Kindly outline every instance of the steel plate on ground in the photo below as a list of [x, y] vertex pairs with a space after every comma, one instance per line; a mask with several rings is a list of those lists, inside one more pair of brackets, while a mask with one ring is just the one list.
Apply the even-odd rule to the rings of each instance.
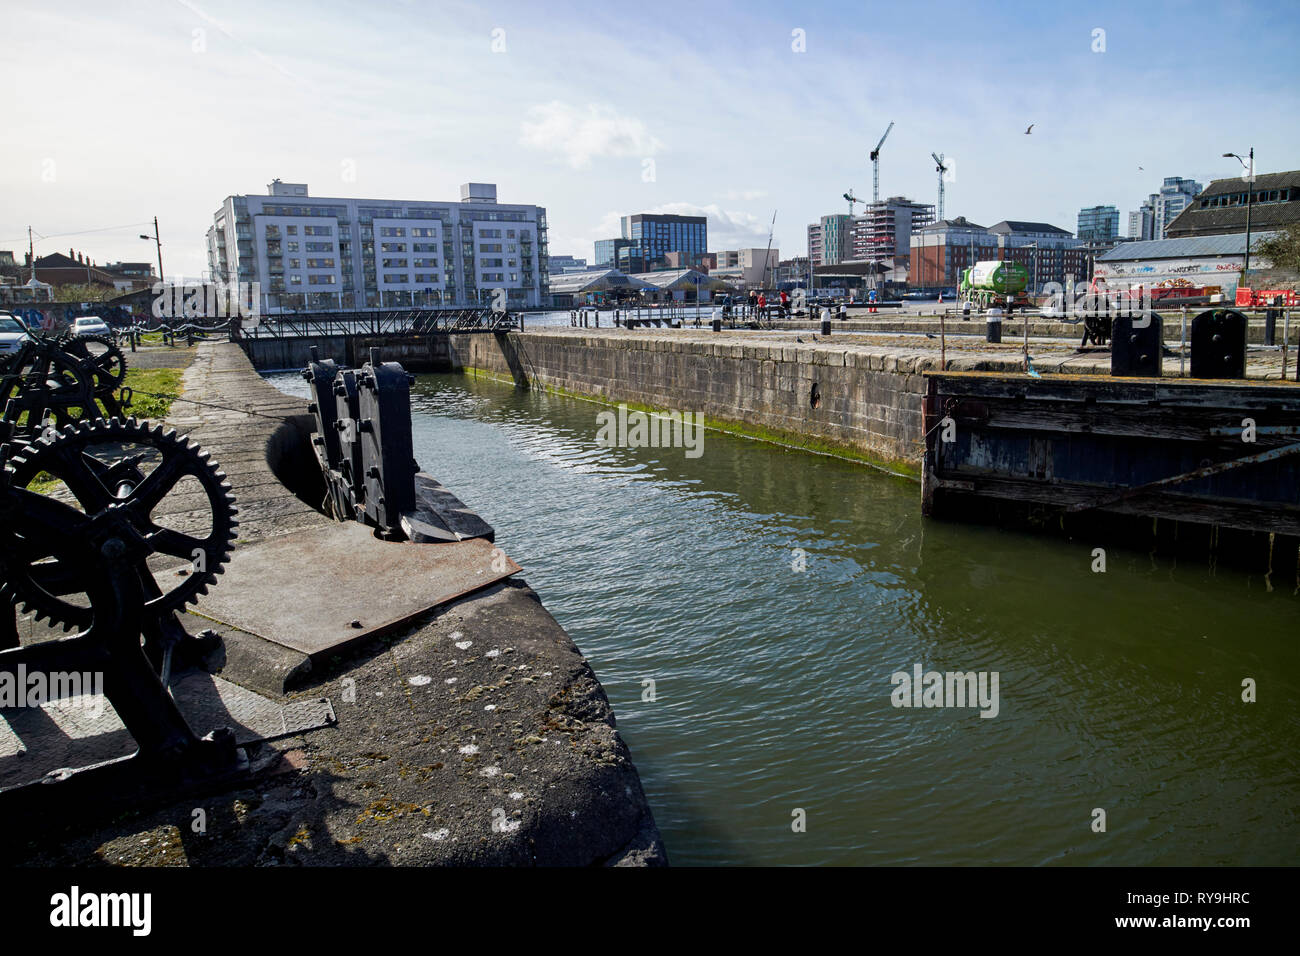
[[348, 522], [286, 534], [235, 549], [217, 588], [198, 600], [198, 613], [312, 657], [335, 652], [354, 642], [391, 631], [448, 602], [517, 573], [521, 568], [487, 541], [477, 538], [454, 543], [420, 544], [379, 541], [365, 525]]
[[[132, 754], [137, 747], [113, 708], [101, 694], [87, 693], [59, 698], [36, 707], [0, 710], [0, 788], [37, 780], [54, 770], [87, 766]], [[277, 739], [335, 724], [335, 714], [328, 698], [312, 698], [281, 704], [214, 675], [195, 670], [176, 676], [171, 685], [173, 697], [193, 732], [200, 737], [223, 726], [233, 730], [238, 744]]]

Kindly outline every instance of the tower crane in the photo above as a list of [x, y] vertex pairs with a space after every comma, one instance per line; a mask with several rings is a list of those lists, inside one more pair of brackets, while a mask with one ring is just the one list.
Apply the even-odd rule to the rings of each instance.
[[860, 203], [865, 205], [865, 201], [859, 199], [853, 195], [852, 189], [843, 194], [843, 198], [849, 202], [850, 210], [850, 217], [854, 216], [854, 208], [855, 204]]
[[932, 157], [936, 163], [936, 171], [938, 174], [938, 195], [937, 220], [942, 221], [944, 217], [944, 176], [948, 169], [944, 162], [944, 155], [932, 152]]
[[879, 202], [880, 198], [879, 189], [879, 157], [881, 149], [894, 124], [892, 120], [874, 149], [870, 152], [870, 156], [873, 166], [873, 202]]

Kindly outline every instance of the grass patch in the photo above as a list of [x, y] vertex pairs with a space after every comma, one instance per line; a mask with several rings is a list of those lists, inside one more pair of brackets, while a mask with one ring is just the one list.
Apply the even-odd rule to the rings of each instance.
[[182, 393], [182, 369], [171, 368], [138, 369], [129, 367], [123, 384], [134, 391], [133, 403], [128, 414], [140, 419], [158, 420], [164, 418], [169, 412], [175, 398]]

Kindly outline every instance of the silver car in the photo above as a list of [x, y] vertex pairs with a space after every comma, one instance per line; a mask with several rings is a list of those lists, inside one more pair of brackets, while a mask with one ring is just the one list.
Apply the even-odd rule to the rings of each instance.
[[27, 326], [18, 317], [6, 312], [0, 312], [0, 361], [17, 352], [29, 338]]
[[82, 335], [91, 334], [105, 336], [111, 335], [110, 327], [103, 319], [97, 316], [83, 316], [75, 319], [72, 324], [70, 331], [75, 335]]

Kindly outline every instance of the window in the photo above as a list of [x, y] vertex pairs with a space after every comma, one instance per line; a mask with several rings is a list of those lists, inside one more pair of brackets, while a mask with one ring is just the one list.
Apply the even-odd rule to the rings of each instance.
[[384, 274], [383, 279], [385, 283], [394, 284], [403, 284], [408, 282], [408, 275], [404, 273], [396, 273], [394, 274]]
[[[411, 247], [411, 251], [416, 253], [429, 252], [439, 252], [437, 243], [414, 243]], [[401, 249], [400, 251], [405, 251], [405, 249]]]
[[313, 285], [334, 285], [336, 277], [332, 274], [314, 274], [309, 277], [309, 283]]
[[481, 266], [486, 268], [495, 267], [501, 267], [503, 264], [503, 260], [499, 258], [495, 258], [491, 259], [483, 259], [481, 262]]
[[286, 228], [286, 235], [297, 235], [297, 225], [288, 225]]
[[381, 251], [387, 253], [404, 253], [407, 251], [407, 247], [405, 243], [381, 243]]
[[292, 274], [288, 277], [290, 285], [302, 285], [302, 276], [298, 274]]
[[502, 244], [498, 243], [486, 243], [479, 246], [480, 253], [502, 253]]
[[434, 228], [430, 228], [412, 227], [409, 234], [413, 237], [430, 238], [436, 238], [438, 231]]
[[435, 284], [441, 281], [438, 273], [427, 274], [416, 273], [413, 280], [417, 283]]
[[405, 268], [408, 264], [408, 260], [404, 258], [387, 258], [382, 261], [383, 268]]
[[504, 281], [504, 273], [483, 273], [482, 277], [482, 281], [487, 282], [499, 282]]
[[333, 227], [329, 226], [309, 226], [304, 227], [303, 231], [304, 235], [325, 236], [333, 236]]
[[406, 234], [405, 227], [381, 227], [380, 232], [381, 237], [404, 237]]
[[479, 229], [478, 234], [480, 238], [501, 238], [502, 231], [499, 229]]
[[309, 258], [307, 261], [307, 268], [312, 269], [335, 269], [335, 260], [332, 258]]
[[436, 268], [438, 265], [438, 260], [435, 258], [422, 258], [418, 259], [414, 259], [411, 264], [414, 268]]
[[293, 269], [297, 269], [301, 268], [301, 259], [290, 259], [288, 263], [289, 268]]
[[333, 251], [333, 242], [309, 242], [305, 244], [307, 252], [329, 252]]

